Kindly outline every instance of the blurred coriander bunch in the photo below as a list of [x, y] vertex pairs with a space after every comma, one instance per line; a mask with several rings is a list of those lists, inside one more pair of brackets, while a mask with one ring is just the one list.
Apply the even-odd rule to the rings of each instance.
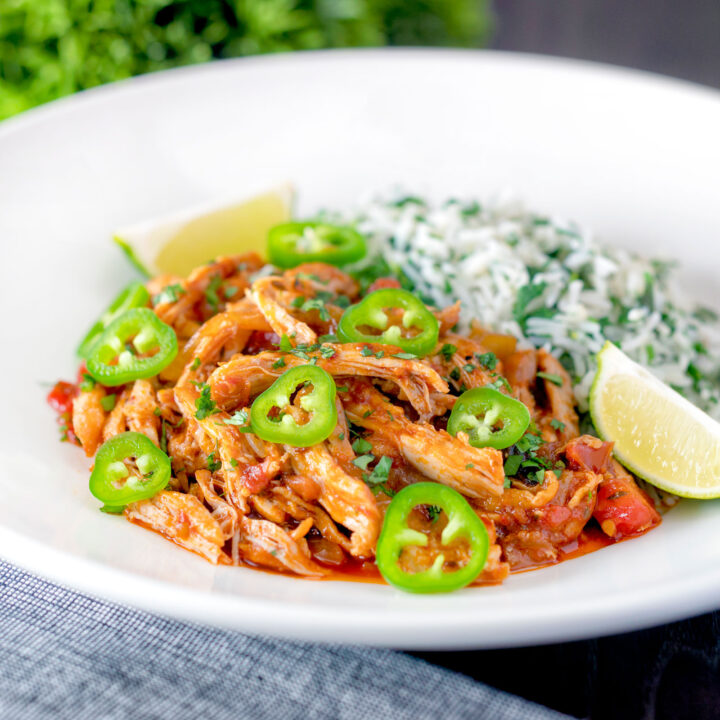
[[487, 40], [491, 24], [488, 0], [0, 0], [0, 120], [33, 106], [85, 88], [147, 72], [220, 58], [299, 49], [388, 45], [427, 45], [480, 46]]

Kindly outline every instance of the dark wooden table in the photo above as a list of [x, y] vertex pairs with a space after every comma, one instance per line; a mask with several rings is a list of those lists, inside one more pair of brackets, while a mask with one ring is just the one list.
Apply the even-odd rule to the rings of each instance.
[[[720, 720], [720, 612], [648, 630], [594, 640], [529, 648], [475, 652], [417, 653], [418, 656], [571, 715], [596, 720]], [[720, 88], [720, 0], [527, 0], [496, 0], [497, 28], [494, 44], [496, 48], [574, 57], [629, 66], [683, 78]]]

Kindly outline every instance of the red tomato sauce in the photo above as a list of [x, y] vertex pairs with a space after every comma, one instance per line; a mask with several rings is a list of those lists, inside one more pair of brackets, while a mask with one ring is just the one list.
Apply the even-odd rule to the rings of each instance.
[[[609, 537], [598, 527], [590, 526], [583, 530], [577, 540], [560, 549], [558, 562], [574, 559], [616, 543], [613, 539]], [[339, 569], [333, 570], [321, 580], [346, 581], [364, 582], [386, 584], [373, 561], [362, 561], [354, 558], [349, 560]], [[550, 563], [511, 571], [512, 574], [549, 567]]]

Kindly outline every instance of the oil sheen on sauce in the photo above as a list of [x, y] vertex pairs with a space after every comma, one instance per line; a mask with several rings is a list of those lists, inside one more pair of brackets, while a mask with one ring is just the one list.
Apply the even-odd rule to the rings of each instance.
[[[526, 567], [512, 572], [512, 574], [544, 568], [557, 563], [580, 557], [615, 543], [613, 539], [609, 537], [598, 528], [590, 526], [584, 529], [576, 541], [560, 548], [558, 560], [554, 563], [545, 564], [532, 567]], [[361, 561], [353, 559], [343, 565], [341, 569], [331, 571], [328, 575], [320, 579], [324, 580], [364, 582], [386, 584], [373, 561]]]

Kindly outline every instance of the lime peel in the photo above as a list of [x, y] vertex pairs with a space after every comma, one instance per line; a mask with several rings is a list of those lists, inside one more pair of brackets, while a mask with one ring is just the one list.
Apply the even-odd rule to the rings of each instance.
[[133, 265], [148, 277], [160, 274], [185, 276], [194, 268], [222, 255], [231, 255], [255, 252], [265, 255], [267, 234], [271, 227], [285, 222], [290, 219], [294, 197], [294, 189], [288, 182], [275, 188], [250, 197], [201, 205], [185, 209], [177, 213], [139, 223], [114, 232], [113, 239]]

